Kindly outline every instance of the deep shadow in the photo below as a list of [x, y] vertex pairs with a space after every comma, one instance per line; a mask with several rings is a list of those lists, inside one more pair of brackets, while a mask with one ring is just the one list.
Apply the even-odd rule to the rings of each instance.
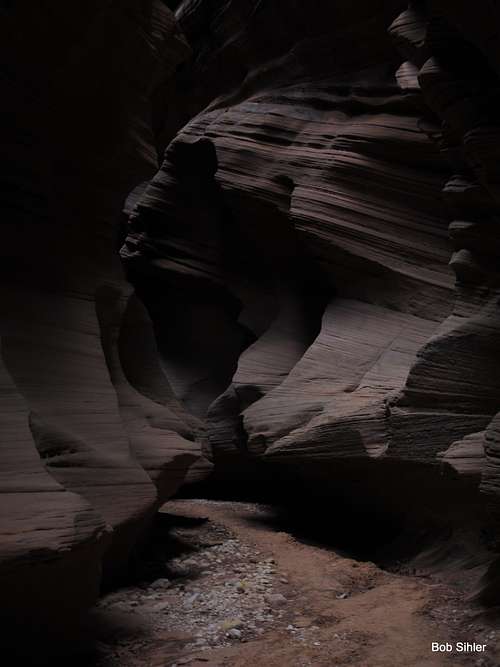
[[396, 538], [401, 530], [401, 520], [397, 521], [385, 520], [373, 513], [358, 511], [349, 511], [348, 507], [336, 508], [340, 511], [333, 516], [325, 524], [325, 518], [320, 514], [311, 512], [311, 507], [295, 503], [291, 500], [288, 504], [276, 506], [273, 513], [266, 518], [247, 516], [249, 522], [263, 525], [269, 530], [289, 533], [299, 541], [307, 545], [333, 550], [341, 556], [361, 560], [374, 560], [379, 549]]
[[446, 559], [454, 560], [454, 545], [459, 544], [460, 557], [471, 567], [493, 557], [492, 535], [483, 527], [487, 524], [484, 500], [478, 493], [476, 485], [439, 466], [392, 460], [377, 461], [365, 459], [291, 463], [287, 465], [270, 464], [248, 458], [233, 469], [219, 470], [205, 482], [183, 488], [178, 497], [213, 499], [263, 503], [275, 509], [269, 520], [269, 528], [288, 532], [304, 543], [335, 550], [345, 556], [361, 560], [369, 560], [384, 568], [393, 570], [416, 558], [426, 557], [432, 567], [437, 566], [441, 558], [446, 569]]
[[170, 565], [170, 561], [181, 556], [186, 556], [197, 551], [197, 545], [193, 545], [192, 539], [186, 540], [175, 533], [175, 528], [195, 528], [205, 523], [208, 519], [193, 518], [161, 512], [155, 515], [148, 541], [138, 550], [134, 554], [126, 577], [103, 588], [102, 593], [108, 593], [130, 585], [147, 587], [150, 583], [160, 578], [165, 578], [174, 580], [183, 577], [182, 573], [176, 570]]

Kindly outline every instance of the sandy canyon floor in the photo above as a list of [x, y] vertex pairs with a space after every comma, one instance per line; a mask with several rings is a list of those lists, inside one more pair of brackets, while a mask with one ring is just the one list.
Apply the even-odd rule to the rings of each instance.
[[[96, 614], [98, 637], [93, 655], [84, 657], [82, 664], [105, 667], [326, 667], [349, 665], [360, 667], [432, 667], [455, 665], [493, 666], [500, 663], [496, 628], [472, 607], [460, 592], [423, 573], [390, 572], [312, 542], [300, 540], [276, 524], [274, 508], [256, 504], [199, 500], [176, 500], [168, 503], [161, 509], [153, 547], [137, 567], [133, 584], [103, 596]], [[452, 643], [459, 641], [473, 641], [487, 645], [485, 653], [441, 654], [431, 652], [431, 642]]]

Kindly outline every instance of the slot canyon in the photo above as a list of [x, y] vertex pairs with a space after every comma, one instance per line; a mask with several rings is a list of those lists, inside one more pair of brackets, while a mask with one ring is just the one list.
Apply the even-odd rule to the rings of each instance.
[[[493, 0], [182, 0], [115, 0], [57, 3], [4, 0], [0, 4], [2, 43], [2, 211], [0, 367], [0, 605], [5, 665], [100, 667], [333, 667], [404, 667], [500, 664], [500, 227], [500, 6]], [[455, 648], [431, 651], [431, 642]], [[476, 646], [461, 652], [460, 641]]]

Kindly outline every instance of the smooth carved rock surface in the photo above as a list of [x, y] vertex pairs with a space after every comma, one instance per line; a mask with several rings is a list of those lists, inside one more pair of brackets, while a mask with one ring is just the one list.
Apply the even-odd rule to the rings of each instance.
[[[126, 2], [47, 9], [8, 2], [2, 9], [4, 149], [0, 376], [0, 492], [0, 575], [4, 621], [45, 639], [74, 623], [97, 596], [102, 576], [118, 576], [141, 540], [157, 507], [186, 481], [202, 480], [213, 469], [237, 480], [252, 460], [309, 475], [315, 462], [321, 468], [323, 488], [341, 484], [344, 496], [374, 501], [384, 493], [406, 508], [411, 495], [414, 512], [487, 526], [490, 546], [497, 541], [500, 487], [499, 356], [499, 165], [500, 47], [496, 30], [499, 10], [487, 1], [439, 0], [362, 3], [240, 0], [184, 0], [174, 15], [162, 1]], [[495, 602], [495, 567], [483, 581], [483, 601]], [[117, 253], [119, 249], [130, 283], [126, 283]]]
[[[2, 362], [0, 369], [0, 381], [3, 410], [0, 431], [2, 445], [0, 481], [2, 498], [1, 523], [1, 569], [0, 580], [3, 592], [2, 622], [7, 628], [14, 617], [23, 619], [29, 632], [30, 626], [38, 627], [41, 633], [48, 633], [54, 618], [53, 604], [63, 604], [68, 617], [92, 603], [98, 594], [99, 582], [99, 561], [109, 543], [109, 531], [101, 515], [82, 497], [65, 489], [46, 470], [35, 449], [29, 426], [28, 408]], [[30, 602], [26, 597], [26, 589], [30, 592]], [[55, 617], [59, 614], [56, 606]]]
[[[49, 13], [44, 5], [8, 3], [2, 8], [2, 98], [5, 104], [1, 138], [4, 146], [1, 317], [0, 478], [0, 579], [2, 587], [2, 626], [19, 653], [43, 647], [58, 650], [64, 638], [70, 641], [84, 611], [97, 599], [103, 578], [122, 576], [155, 511], [180, 485], [192, 464], [201, 459], [202, 427], [176, 400], [160, 367], [151, 321], [125, 281], [117, 254], [120, 240], [123, 202], [131, 189], [155, 173], [157, 162], [150, 119], [152, 90], [189, 54], [189, 47], [179, 31], [174, 16], [161, 1], [127, 2], [52, 7]], [[22, 627], [22, 642], [15, 640]]]
[[[195, 327], [204, 328], [211, 317], [196, 305], [201, 298], [225, 325], [218, 339], [232, 344], [209, 348], [210, 363], [196, 352], [195, 370], [182, 362], [170, 372], [185, 379], [173, 389], [189, 410], [201, 418], [211, 396], [205, 420], [216, 470], [239, 475], [256, 458], [304, 472], [313, 461], [327, 470], [354, 470], [373, 494], [370, 471], [411, 471], [416, 512], [430, 511], [460, 521], [459, 510], [437, 499], [433, 509], [424, 510], [420, 471], [426, 469], [432, 494], [451, 492], [478, 504], [484, 525], [496, 514], [499, 489], [498, 369], [499, 343], [498, 276], [499, 245], [498, 132], [500, 44], [493, 28], [499, 12], [487, 1], [474, 4], [444, 0], [378, 3], [317, 3], [313, 12], [299, 3], [199, 2], [184, 1], [175, 14], [194, 52], [190, 60], [159, 89], [154, 121], [160, 148], [166, 147], [163, 166], [137, 199], [121, 254], [132, 280], [151, 296], [148, 307], [155, 322], [163, 359], [188, 358], [180, 340], [165, 330], [161, 298], [182, 293]], [[200, 401], [192, 397], [202, 378], [211, 388]], [[362, 481], [346, 491], [355, 497], [363, 486]], [[167, 109], [161, 100], [175, 100], [175, 109]]]
[[[336, 298], [328, 306], [323, 317], [321, 332], [281, 385], [245, 411], [244, 426], [249, 435], [248, 446], [251, 451], [265, 443], [266, 456], [288, 455], [297, 456], [363, 456], [378, 457], [385, 453], [390, 444], [387, 402], [404, 384], [408, 371], [417, 351], [432, 333], [436, 323], [361, 302]], [[295, 406], [293, 416], [289, 414], [291, 405]]]

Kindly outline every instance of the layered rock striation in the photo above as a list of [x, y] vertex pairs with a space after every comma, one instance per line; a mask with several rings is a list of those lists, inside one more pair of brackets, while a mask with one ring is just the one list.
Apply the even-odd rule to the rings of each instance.
[[[185, 482], [201, 481], [215, 468], [216, 483], [248, 477], [258, 487], [257, 469], [279, 478], [284, 469], [305, 480], [307, 492], [338, 493], [349, 503], [381, 504], [381, 511], [448, 525], [471, 542], [470, 552], [460, 552], [456, 569], [492, 562], [497, 543], [500, 478], [499, 349], [498, 122], [500, 58], [497, 9], [488, 1], [425, 0], [365, 3], [239, 0], [184, 0], [174, 14], [162, 0], [52, 9], [8, 3], [2, 8], [4, 144], [0, 377], [0, 492], [0, 575], [3, 621], [46, 640], [77, 625], [104, 582], [121, 576], [145, 534], [155, 510]], [[489, 567], [480, 592], [485, 603], [496, 601], [496, 565]]]
[[[213, 4], [185, 1], [175, 13], [193, 51], [193, 55], [159, 91], [154, 120], [159, 148], [167, 147], [162, 167], [135, 204], [122, 254], [129, 276], [148, 293], [164, 365], [179, 379], [174, 393], [198, 417], [207, 406], [206, 425], [216, 471], [234, 479], [258, 461], [289, 468], [312, 479], [312, 468], [320, 468], [324, 486], [335, 489], [339, 482], [348, 498], [364, 492], [368, 503], [386, 494], [390, 503], [459, 524], [465, 507], [476, 507], [483, 528], [496, 513], [498, 458], [498, 211], [496, 174], [499, 43], [491, 26], [498, 19], [492, 6], [441, 1], [373, 3], [319, 3], [312, 12], [301, 3], [222, 2]], [[225, 323], [216, 336], [223, 349], [213, 344], [188, 359], [182, 341], [166, 330], [163, 298], [182, 294], [192, 326], [213, 337], [212, 319]], [[421, 483], [426, 474], [435, 500], [427, 502]], [[166, 110], [160, 102], [167, 97], [175, 100], [175, 111]]]
[[2, 10], [2, 77], [4, 169], [2, 179], [3, 219], [2, 236], [0, 441], [0, 584], [2, 588], [2, 624], [7, 638], [12, 637], [17, 652], [58, 647], [78, 629], [84, 611], [96, 600], [103, 581], [122, 576], [156, 509], [181, 484], [190, 466], [201, 458], [202, 425], [179, 405], [161, 369], [150, 319], [123, 276], [117, 252], [122, 232], [121, 208], [129, 191], [158, 168], [150, 119], [152, 91], [190, 54], [171, 11], [158, 1], [140, 3], [132, 2], [58, 6], [49, 11], [42, 5], [4, 3]]

